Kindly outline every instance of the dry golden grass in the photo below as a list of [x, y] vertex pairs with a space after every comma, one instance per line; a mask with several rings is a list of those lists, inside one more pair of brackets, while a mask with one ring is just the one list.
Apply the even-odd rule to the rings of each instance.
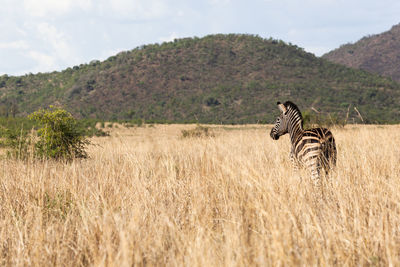
[[78, 266], [83, 265], [108, 266], [155, 265], [182, 266], [246, 266], [250, 265], [283, 266], [295, 265], [308, 266], [400, 265], [400, 157], [399, 138], [400, 126], [347, 126], [343, 129], [333, 129], [338, 147], [338, 165], [335, 172], [323, 183], [323, 199], [316, 199], [314, 190], [304, 171], [300, 176], [292, 171], [288, 157], [289, 141], [287, 137], [275, 142], [268, 136], [270, 127], [262, 126], [214, 127], [215, 138], [181, 138], [181, 130], [196, 126], [180, 125], [157, 125], [153, 127], [113, 129], [111, 137], [92, 139], [98, 145], [89, 147], [90, 159], [65, 164], [49, 161], [45, 162], [1, 160], [0, 193], [0, 266]]

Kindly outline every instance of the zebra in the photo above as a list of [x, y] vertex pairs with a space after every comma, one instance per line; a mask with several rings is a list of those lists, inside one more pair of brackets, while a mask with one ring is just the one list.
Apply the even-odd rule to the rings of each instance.
[[319, 187], [320, 185], [320, 173], [322, 168], [324, 169], [326, 174], [336, 165], [337, 155], [335, 140], [331, 131], [325, 128], [315, 128], [307, 130], [303, 130], [303, 120], [302, 115], [299, 109], [294, 103], [288, 101], [283, 104], [277, 102], [278, 107], [281, 112], [280, 116], [276, 120], [275, 124], [270, 133], [271, 138], [274, 140], [278, 140], [280, 136], [289, 133], [291, 142], [291, 147], [290, 158], [296, 170], [301, 166], [302, 166], [309, 170], [312, 179], [315, 185]]

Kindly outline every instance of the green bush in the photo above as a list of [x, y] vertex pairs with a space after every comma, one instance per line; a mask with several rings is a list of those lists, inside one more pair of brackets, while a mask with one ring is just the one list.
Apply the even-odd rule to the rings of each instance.
[[[97, 136], [98, 137], [109, 136], [109, 133], [104, 131], [103, 130], [96, 127], [98, 120], [92, 119], [82, 119], [78, 121], [77, 122], [77, 130], [83, 135], [89, 137]], [[100, 121], [100, 128], [104, 128], [104, 121]]]
[[345, 126], [347, 122], [345, 118], [340, 117], [337, 113], [326, 113], [328, 114], [316, 113], [315, 112], [308, 110], [307, 110], [303, 112], [303, 125], [304, 129], [308, 129], [316, 127], [326, 127], [328, 128], [334, 126], [340, 127], [344, 127]]
[[42, 127], [37, 130], [38, 140], [35, 144], [35, 156], [42, 158], [49, 158], [61, 160], [70, 160], [74, 158], [86, 158], [87, 154], [85, 148], [89, 143], [85, 136], [78, 129], [77, 122], [70, 113], [62, 109], [50, 105], [50, 109], [41, 109], [28, 116], [30, 119], [35, 121]]
[[1, 145], [10, 149], [7, 152], [7, 156], [12, 158], [25, 160], [31, 155], [32, 155], [34, 150], [32, 134], [27, 132], [21, 125], [21, 129], [3, 129], [2, 134], [2, 138]]
[[200, 125], [197, 125], [196, 128], [189, 130], [182, 130], [181, 133], [183, 138], [200, 137], [214, 137], [214, 133], [210, 129], [209, 127], [205, 127]]

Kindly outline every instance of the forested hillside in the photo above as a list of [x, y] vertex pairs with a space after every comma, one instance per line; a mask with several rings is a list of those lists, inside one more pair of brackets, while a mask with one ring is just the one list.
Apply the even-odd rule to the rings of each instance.
[[39, 108], [53, 104], [62, 106], [77, 116], [106, 119], [142, 119], [155, 122], [245, 123], [272, 122], [277, 113], [276, 102], [290, 100], [298, 104], [301, 110], [314, 109], [344, 117], [348, 111], [351, 120], [358, 121], [358, 114], [353, 110], [355, 106], [362, 115], [365, 122], [373, 123], [382, 122], [400, 122], [400, 86], [395, 82], [370, 73], [345, 67], [314, 56], [300, 48], [277, 40], [261, 38], [255, 35], [230, 35], [212, 35], [201, 38], [187, 38], [161, 44], [146, 45], [111, 57], [102, 62], [96, 61], [67, 69], [61, 72], [31, 74], [19, 77], [10, 77], [5, 75], [0, 77], [0, 115], [25, 115]]
[[348, 44], [341, 46], [341, 47], [326, 54], [323, 57], [333, 62], [345, 65], [351, 67], [366, 70], [370, 72], [380, 74], [392, 78], [400, 83], [400, 24], [399, 24], [392, 27], [392, 29], [386, 32], [379, 34], [365, 37], [353, 44]]

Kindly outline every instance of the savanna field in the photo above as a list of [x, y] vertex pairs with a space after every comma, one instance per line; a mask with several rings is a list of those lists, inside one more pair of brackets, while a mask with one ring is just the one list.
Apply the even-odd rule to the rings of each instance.
[[227, 126], [209, 126], [208, 137], [183, 137], [182, 130], [194, 129], [195, 125], [148, 125], [141, 127], [125, 128], [121, 126], [110, 128], [110, 137], [93, 137], [87, 151], [90, 158], [66, 163], [50, 161], [0, 159], [0, 266], [130, 266], [134, 265], [201, 266], [316, 266], [377, 266], [400, 266], [400, 126], [367, 126], [347, 125], [343, 128], [332, 128], [338, 150], [338, 163], [334, 172], [324, 179], [321, 195], [316, 193], [305, 171], [294, 173], [289, 158], [290, 143], [287, 135], [276, 142], [269, 137], [271, 126], [259, 125]]

